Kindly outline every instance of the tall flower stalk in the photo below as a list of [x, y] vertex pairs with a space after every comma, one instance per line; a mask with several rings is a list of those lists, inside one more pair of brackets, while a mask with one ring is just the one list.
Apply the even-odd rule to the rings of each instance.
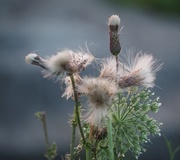
[[[148, 89], [155, 86], [156, 72], [159, 71], [162, 65], [157, 63], [151, 54], [141, 52], [133, 53], [132, 51], [128, 51], [126, 59], [119, 59], [119, 54], [121, 51], [121, 47], [119, 37], [120, 23], [120, 19], [118, 15], [112, 15], [109, 19], [108, 28], [109, 26], [109, 35], [110, 41], [109, 45], [112, 56], [108, 58], [98, 61], [100, 64], [100, 72], [98, 77], [82, 77], [80, 74], [87, 66], [91, 64], [95, 57], [88, 51], [73, 51], [68, 49], [60, 51], [55, 55], [50, 56], [48, 59], [44, 59], [35, 53], [31, 53], [26, 56], [26, 62], [35, 65], [40, 66], [43, 70], [43, 74], [45, 78], [55, 78], [65, 83], [66, 87], [62, 97], [66, 97], [66, 99], [72, 98], [75, 104], [73, 114], [70, 123], [72, 127], [72, 135], [70, 149], [70, 154], [66, 154], [66, 159], [74, 160], [76, 156], [78, 156], [81, 151], [85, 150], [86, 160], [109, 160], [122, 160], [129, 150], [137, 159], [145, 150], [144, 144], [150, 141], [149, 136], [152, 135], [156, 135], [160, 136], [160, 129], [161, 123], [158, 122], [153, 118], [149, 116], [149, 112], [156, 113], [161, 105], [159, 98], [154, 97], [154, 94]], [[76, 134], [76, 129], [78, 126], [81, 137], [78, 146], [75, 146]], [[85, 96], [88, 102], [84, 105], [82, 105], [80, 100]], [[82, 107], [85, 113], [81, 111]]]
[[110, 45], [109, 44], [110, 48], [110, 52], [113, 53], [111, 54], [115, 56], [116, 62], [116, 72], [118, 72], [119, 62], [119, 58], [118, 56], [121, 50], [121, 47], [119, 37], [120, 23], [120, 19], [118, 15], [112, 15], [109, 19], [109, 24], [108, 22], [109, 29]]
[[79, 103], [77, 94], [75, 84], [74, 76], [72, 75], [70, 75], [70, 78], [71, 80], [74, 93], [75, 108], [75, 112], [77, 121], [81, 135], [84, 145], [86, 145], [86, 140], [84, 136], [83, 130], [81, 124], [80, 116], [79, 109], [80, 103]]
[[[70, 148], [70, 160], [73, 160], [75, 156], [74, 151], [75, 146], [76, 132], [77, 122], [76, 124], [77, 119], [76, 121], [76, 115], [75, 117], [76, 113], [75, 113], [74, 113], [72, 118], [70, 122], [70, 123], [72, 127], [72, 134]], [[75, 112], [75, 108], [74, 111]]]

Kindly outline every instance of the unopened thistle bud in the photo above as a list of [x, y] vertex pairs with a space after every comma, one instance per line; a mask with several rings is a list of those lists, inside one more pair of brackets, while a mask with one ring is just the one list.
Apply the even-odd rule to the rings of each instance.
[[47, 67], [46, 65], [46, 61], [47, 60], [43, 59], [35, 53], [32, 53], [28, 54], [25, 58], [26, 62], [30, 64], [36, 65], [42, 67], [44, 69], [48, 68]]
[[113, 15], [109, 18], [109, 22], [108, 24], [109, 28], [110, 44], [110, 52], [114, 55], [118, 55], [120, 53], [121, 49], [119, 38], [119, 31], [120, 23], [120, 19], [118, 15]]

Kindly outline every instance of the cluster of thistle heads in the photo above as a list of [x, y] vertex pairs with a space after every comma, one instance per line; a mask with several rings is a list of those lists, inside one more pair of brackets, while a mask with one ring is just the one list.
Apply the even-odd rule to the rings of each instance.
[[[95, 126], [99, 127], [103, 126], [102, 119], [107, 116], [108, 116], [108, 112], [117, 96], [118, 93], [123, 92], [129, 92], [131, 88], [135, 86], [139, 88], [145, 87], [146, 88], [150, 88], [154, 87], [155, 75], [157, 71], [161, 68], [161, 65], [158, 65], [156, 61], [151, 54], [144, 53], [140, 51], [136, 53], [132, 50], [130, 50], [126, 53], [124, 53], [124, 59], [120, 58], [121, 47], [119, 39], [119, 33], [121, 28], [120, 23], [120, 19], [118, 15], [112, 15], [109, 19], [108, 25], [109, 29], [110, 45], [110, 50], [111, 54], [109, 58], [98, 59], [93, 56], [88, 49], [85, 51], [81, 50], [75, 51], [69, 49], [65, 49], [59, 52], [55, 55], [53, 55], [46, 59], [42, 58], [35, 53], [31, 53], [27, 55], [25, 59], [27, 63], [39, 66], [43, 69], [43, 74], [45, 78], [57, 78], [57, 80], [65, 83], [66, 87], [62, 96], [68, 98], [74, 98], [74, 92], [70, 76], [73, 76], [75, 81], [75, 89], [79, 97], [86, 96], [88, 100], [86, 108], [87, 112], [83, 118], [85, 122], [90, 124], [91, 126]], [[95, 77], [82, 77], [80, 74], [86, 67], [92, 63], [96, 58], [96, 63], [100, 63], [99, 76]]]

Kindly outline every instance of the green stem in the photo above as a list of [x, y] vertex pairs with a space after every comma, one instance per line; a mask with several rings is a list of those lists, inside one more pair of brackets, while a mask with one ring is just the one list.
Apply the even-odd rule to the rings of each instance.
[[[124, 108], [124, 113], [122, 117], [122, 120], [124, 120], [128, 114], [129, 113], [132, 111], [133, 107], [129, 104], [128, 103], [125, 109]], [[128, 92], [127, 96], [126, 97], [127, 102], [129, 97], [131, 93], [132, 92]], [[128, 110], [127, 111], [127, 109], [128, 109]]]
[[73, 160], [75, 158], [74, 153], [75, 137], [76, 139], [75, 133], [76, 135], [76, 125], [77, 127], [76, 122], [75, 109], [74, 111], [74, 115], [72, 121], [72, 135], [71, 139], [72, 137], [71, 141], [71, 145], [70, 148], [71, 146], [70, 151], [70, 160]]
[[[118, 55], [114, 56], [116, 57], [116, 75], [119, 75], [117, 74], [118, 72], [118, 67], [119, 69], [118, 60]], [[116, 76], [116, 83], [118, 86], [118, 76]]]
[[83, 132], [80, 119], [79, 110], [79, 103], [77, 94], [75, 84], [74, 76], [72, 75], [70, 75], [70, 78], [71, 80], [74, 93], [75, 108], [75, 110], [77, 121], [81, 136], [82, 136], [83, 143], [86, 144], [86, 140]]
[[91, 152], [89, 147], [86, 147], [86, 160], [91, 160]]
[[[42, 112], [41, 115], [42, 116], [41, 119], [43, 126], [44, 133], [45, 137], [45, 142], [47, 150], [47, 154], [50, 148], [48, 137], [48, 134], [46, 122], [45, 112]], [[47, 158], [48, 160], [52, 160], [53, 159], [49, 156], [47, 156]]]
[[48, 150], [49, 148], [49, 143], [48, 136], [47, 127], [46, 123], [45, 112], [41, 112], [43, 113], [40, 115], [42, 115], [41, 119], [43, 126], [44, 133], [45, 137], [45, 143]]
[[109, 155], [110, 160], [114, 160], [114, 152], [113, 149], [114, 151], [114, 146], [112, 134], [112, 122], [110, 118], [108, 118], [108, 141]]
[[118, 61], [118, 55], [116, 55], [116, 72], [118, 72], [118, 66], [119, 68]]

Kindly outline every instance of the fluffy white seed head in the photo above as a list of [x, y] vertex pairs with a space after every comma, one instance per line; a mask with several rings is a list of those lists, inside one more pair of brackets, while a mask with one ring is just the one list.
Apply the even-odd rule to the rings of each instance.
[[105, 59], [104, 59], [101, 64], [101, 68], [99, 78], [105, 78], [111, 82], [116, 80], [117, 73], [116, 66], [116, 61], [114, 57], [109, 58]]
[[56, 55], [51, 56], [48, 60], [48, 71], [45, 71], [45, 77], [52, 77], [56, 76], [61, 77], [66, 73], [68, 74], [72, 74], [80, 72], [82, 70], [93, 61], [94, 57], [93, 58], [92, 54], [78, 51], [79, 52], [75, 52], [71, 50], [69, 50], [68, 49], [57, 53]]
[[67, 49], [60, 52], [59, 52], [55, 55], [50, 56], [48, 59], [44, 59], [39, 56], [35, 53], [31, 53], [26, 56], [25, 58], [26, 62], [35, 65], [37, 65], [43, 68], [43, 73], [45, 78], [49, 78], [56, 77], [57, 79], [58, 80], [66, 75], [79, 73], [82, 70], [93, 61], [94, 58], [92, 54], [91, 54], [88, 49], [87, 52], [81, 51], [74, 52], [74, 51]]
[[127, 64], [124, 66], [125, 70], [124, 74], [121, 73], [120, 84], [123, 87], [138, 86], [143, 86], [148, 88], [149, 87], [154, 87], [154, 82], [156, 78], [155, 76], [156, 72], [160, 70], [162, 64], [158, 65], [157, 65], [156, 61], [151, 54], [148, 54], [140, 52], [134, 57], [133, 53], [131, 53], [127, 60]]
[[48, 66], [50, 73], [57, 75], [59, 75], [65, 72], [68, 64], [69, 64], [69, 63], [71, 59], [71, 52], [73, 52], [69, 50], [65, 50], [61, 52], [59, 52], [55, 55], [53, 55], [49, 58], [48, 63], [49, 61]]
[[96, 125], [100, 126], [102, 123], [103, 119], [107, 114], [108, 110], [111, 106], [117, 92], [117, 88], [115, 84], [113, 83], [108, 83], [110, 82], [106, 79], [96, 78], [84, 78], [81, 85], [78, 86], [78, 91], [87, 96], [89, 104], [88, 105], [89, 107], [87, 112], [86, 119], [85, 121], [91, 124], [92, 125]]
[[153, 55], [143, 54], [145, 55], [137, 56], [136, 55], [135, 62], [136, 60], [134, 67], [132, 71], [133, 74], [133, 71], [136, 75], [137, 76], [141, 79], [141, 84], [146, 87], [152, 87], [154, 86], [155, 74], [155, 73], [157, 69], [154, 68], [154, 65], [155, 61], [152, 56]]
[[109, 19], [108, 25], [111, 26], [109, 25], [116, 26], [116, 25], [120, 26], [120, 19], [118, 15], [112, 15]]
[[76, 52], [71, 52], [71, 60], [69, 64], [70, 71], [71, 70], [73, 70], [75, 72], [79, 72], [88, 66], [93, 61], [94, 57], [90, 52], [85, 52], [80, 51]]

